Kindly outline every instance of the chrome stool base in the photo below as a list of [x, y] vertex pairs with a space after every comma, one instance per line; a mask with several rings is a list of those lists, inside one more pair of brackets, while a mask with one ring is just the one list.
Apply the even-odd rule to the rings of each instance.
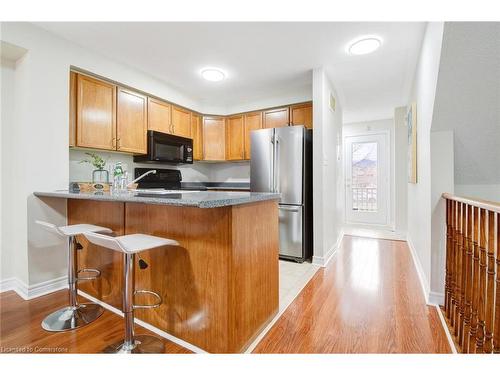
[[103, 352], [110, 354], [115, 353], [120, 354], [129, 354], [133, 353], [138, 354], [147, 354], [164, 353], [165, 348], [164, 341], [161, 339], [153, 336], [145, 335], [135, 335], [134, 338], [134, 344], [130, 347], [126, 347], [124, 340], [120, 341], [105, 348]]
[[100, 305], [92, 303], [84, 303], [86, 304], [81, 304], [75, 307], [68, 306], [54, 312], [47, 316], [42, 322], [42, 328], [47, 331], [56, 332], [60, 332], [67, 331], [82, 327], [96, 320], [104, 311]]

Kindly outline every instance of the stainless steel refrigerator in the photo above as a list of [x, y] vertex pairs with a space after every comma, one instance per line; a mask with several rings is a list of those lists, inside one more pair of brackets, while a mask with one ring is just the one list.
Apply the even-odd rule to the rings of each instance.
[[289, 126], [285, 127], [257, 130], [251, 132], [251, 153], [250, 180], [251, 192], [279, 192], [281, 196], [279, 209], [280, 258], [289, 259], [301, 262], [311, 257], [312, 252], [312, 131], [303, 126]]

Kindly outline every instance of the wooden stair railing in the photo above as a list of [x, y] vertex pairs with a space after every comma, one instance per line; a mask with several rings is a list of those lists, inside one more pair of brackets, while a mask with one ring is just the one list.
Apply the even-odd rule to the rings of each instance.
[[442, 309], [451, 334], [455, 342], [458, 351], [465, 353], [500, 353], [500, 204], [476, 199], [460, 197], [445, 193], [441, 196], [446, 200], [446, 242], [445, 303]]

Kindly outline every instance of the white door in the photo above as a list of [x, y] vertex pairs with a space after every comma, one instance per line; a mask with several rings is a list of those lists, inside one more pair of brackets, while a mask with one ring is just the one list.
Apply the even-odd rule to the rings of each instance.
[[346, 165], [345, 169], [346, 197], [346, 222], [352, 223], [388, 225], [389, 187], [389, 169], [388, 134], [373, 134], [366, 135], [349, 136], [345, 138], [345, 157]]

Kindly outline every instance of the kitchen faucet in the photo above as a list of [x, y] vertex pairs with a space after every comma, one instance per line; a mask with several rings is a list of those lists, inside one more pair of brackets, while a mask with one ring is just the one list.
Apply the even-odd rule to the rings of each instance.
[[144, 173], [135, 179], [126, 186], [129, 187], [134, 184], [136, 183], [145, 177], [150, 174], [155, 174], [158, 172], [155, 170], [150, 170], [145, 173]]

